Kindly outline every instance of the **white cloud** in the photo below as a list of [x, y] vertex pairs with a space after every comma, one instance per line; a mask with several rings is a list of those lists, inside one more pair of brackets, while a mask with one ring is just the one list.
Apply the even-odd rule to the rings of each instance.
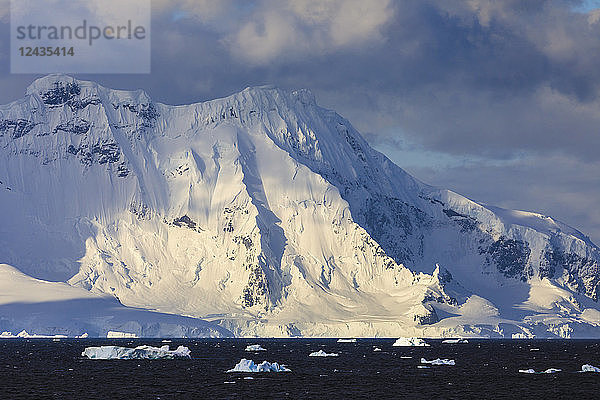
[[302, 31], [298, 28], [294, 19], [287, 15], [270, 11], [261, 15], [259, 21], [254, 20], [246, 23], [229, 39], [225, 42], [235, 54], [244, 58], [253, 63], [260, 64], [272, 61], [286, 50], [297, 51], [304, 51], [308, 48], [307, 38]]
[[373, 0], [369, 1], [355, 0], [290, 0], [286, 2], [263, 1], [257, 4], [257, 8], [247, 21], [239, 30], [231, 35], [226, 42], [234, 54], [256, 64], [264, 64], [272, 62], [279, 57], [298, 58], [312, 54], [322, 54], [346, 48], [358, 48], [367, 44], [383, 40], [382, 29], [393, 18], [394, 10], [390, 0]]

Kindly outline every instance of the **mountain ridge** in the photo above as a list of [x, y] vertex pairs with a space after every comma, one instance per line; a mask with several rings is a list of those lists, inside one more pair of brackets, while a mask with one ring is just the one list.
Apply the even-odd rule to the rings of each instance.
[[238, 335], [382, 335], [397, 336], [403, 334], [508, 336], [515, 334], [546, 336], [595, 335], [600, 322], [589, 318], [597, 308], [600, 251], [579, 231], [545, 216], [481, 205], [453, 192], [423, 184], [369, 146], [347, 119], [318, 106], [313, 94], [306, 90], [288, 92], [271, 86], [250, 88], [224, 98], [190, 105], [170, 106], [153, 102], [144, 91], [117, 91], [64, 75], [52, 75], [34, 81], [24, 99], [0, 107], [0, 190], [0, 202], [15, 212], [2, 216], [4, 225], [18, 228], [0, 231], [1, 260], [34, 277], [65, 282], [96, 292], [117, 296], [124, 304], [214, 320]]

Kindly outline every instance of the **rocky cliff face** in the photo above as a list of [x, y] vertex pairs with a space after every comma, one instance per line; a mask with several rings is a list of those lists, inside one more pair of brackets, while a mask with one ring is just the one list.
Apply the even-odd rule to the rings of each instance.
[[480, 205], [452, 192], [424, 185], [371, 148], [347, 120], [318, 106], [309, 91], [286, 92], [272, 87], [250, 88], [226, 98], [185, 106], [169, 106], [153, 102], [146, 93], [117, 91], [57, 74], [34, 81], [25, 98], [0, 108], [0, 203], [5, 211], [0, 218], [0, 259], [37, 278], [60, 281], [117, 297], [123, 304], [210, 319], [242, 335], [468, 335], [509, 336], [517, 333], [544, 336], [600, 336], [597, 306], [600, 251], [585, 235], [547, 216]]

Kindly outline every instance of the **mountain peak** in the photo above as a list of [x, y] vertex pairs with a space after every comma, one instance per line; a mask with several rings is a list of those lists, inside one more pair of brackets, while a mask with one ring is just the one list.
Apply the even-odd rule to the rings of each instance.
[[59, 73], [44, 76], [37, 79], [26, 88], [26, 95], [31, 96], [31, 95], [44, 97], [56, 95], [63, 96], [76, 96], [87, 97], [96, 96], [114, 101], [121, 99], [125, 99], [139, 103], [144, 103], [146, 104], [151, 102], [151, 98], [144, 90], [140, 89], [133, 91], [110, 89], [103, 86], [93, 81], [80, 80], [70, 75]]
[[56, 74], [51, 74], [38, 78], [27, 87], [26, 92], [27, 95], [31, 95], [35, 93], [39, 93], [44, 92], [57, 86], [65, 86], [69, 84], [78, 84], [78, 81], [73, 77], [69, 75], [58, 73], [54, 73]]

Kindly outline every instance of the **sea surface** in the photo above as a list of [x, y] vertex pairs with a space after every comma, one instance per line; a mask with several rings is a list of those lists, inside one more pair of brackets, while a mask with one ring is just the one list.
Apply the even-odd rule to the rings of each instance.
[[[9, 399], [301, 399], [308, 398], [341, 399], [538, 399], [587, 399], [600, 398], [600, 373], [579, 373], [583, 364], [600, 365], [600, 341], [572, 340], [470, 340], [468, 344], [443, 344], [438, 340], [429, 340], [431, 347], [394, 347], [391, 339], [358, 339], [356, 343], [339, 343], [334, 339], [173, 339], [169, 344], [156, 339], [99, 340], [95, 339], [62, 339], [58, 342], [45, 339], [0, 339], [0, 399]], [[180, 345], [190, 347], [192, 360], [90, 360], [80, 355], [86, 346], [113, 345], [134, 347], [142, 344], [160, 346], [167, 344], [173, 349]], [[270, 373], [227, 373], [241, 358], [285, 364], [292, 372]], [[444, 358], [456, 360], [454, 366], [445, 365], [418, 369], [422, 357], [427, 359]], [[518, 370], [531, 368], [539, 372], [554, 367], [563, 371], [553, 374], [522, 374]], [[340, 355], [337, 357], [308, 357], [310, 353], [319, 350]], [[259, 344], [268, 351], [246, 353], [245, 348], [251, 344]]]

